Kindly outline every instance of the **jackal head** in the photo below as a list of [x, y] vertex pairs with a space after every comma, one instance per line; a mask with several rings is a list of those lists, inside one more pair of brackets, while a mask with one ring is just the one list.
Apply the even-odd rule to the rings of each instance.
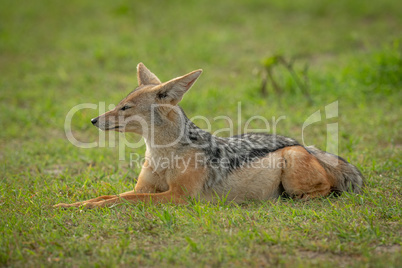
[[95, 118], [91, 119], [91, 123], [102, 130], [113, 130], [121, 132], [134, 132], [138, 134], [144, 134], [144, 131], [148, 130], [151, 125], [162, 121], [168, 118], [170, 111], [176, 107], [183, 97], [184, 94], [190, 89], [202, 72], [202, 70], [197, 70], [180, 77], [175, 78], [165, 83], [161, 83], [157, 76], [147, 69], [143, 63], [138, 63], [137, 70], [138, 87], [126, 97], [113, 109]]

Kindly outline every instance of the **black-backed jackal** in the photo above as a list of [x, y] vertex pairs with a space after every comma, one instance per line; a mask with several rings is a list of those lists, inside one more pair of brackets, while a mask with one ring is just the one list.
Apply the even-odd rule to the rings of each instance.
[[[227, 138], [216, 137], [194, 125], [186, 116], [178, 104], [203, 71], [197, 70], [163, 83], [141, 63], [137, 66], [138, 86], [112, 110], [91, 120], [92, 124], [103, 130], [110, 130], [132, 132], [142, 135], [146, 142], [146, 160], [139, 175], [135, 190], [117, 195], [102, 196], [86, 201], [69, 204], [59, 204], [54, 207], [76, 207], [82, 205], [89, 208], [107, 206], [123, 202], [135, 203], [141, 201], [185, 203], [191, 197], [209, 200], [224, 196], [229, 200], [241, 202], [247, 199], [264, 200], [277, 198], [284, 193], [298, 199], [306, 199], [328, 195], [332, 192], [350, 191], [360, 193], [364, 183], [364, 178], [357, 168], [338, 156], [327, 153], [313, 147], [304, 147], [293, 139], [277, 135], [254, 133], [240, 135]], [[173, 164], [164, 166], [158, 165], [161, 159], [171, 159]]]

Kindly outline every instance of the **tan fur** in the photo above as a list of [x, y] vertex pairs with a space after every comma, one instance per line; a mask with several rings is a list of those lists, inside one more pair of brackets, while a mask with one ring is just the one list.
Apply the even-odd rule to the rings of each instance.
[[[285, 191], [293, 197], [300, 199], [306, 199], [329, 195], [331, 186], [328, 176], [324, 169], [318, 162], [315, 157], [310, 154], [301, 146], [292, 146], [274, 152], [261, 159], [257, 159], [246, 167], [239, 169], [228, 177], [226, 183], [204, 194], [203, 198], [207, 200], [213, 200], [218, 196], [221, 198], [225, 197], [229, 200], [240, 202], [250, 199], [259, 200], [265, 200], [277, 198], [281, 194], [279, 186], [282, 182]], [[269, 164], [259, 164], [264, 162]]]
[[230, 174], [223, 184], [215, 187], [204, 194], [203, 198], [207, 200], [213, 201], [216, 197], [221, 198], [227, 198], [228, 201], [242, 202], [246, 200], [266, 200], [279, 197], [278, 187], [280, 183], [283, 166], [283, 160], [281, 152], [277, 151], [269, 154], [265, 157], [261, 159], [258, 159], [250, 163], [246, 166], [238, 169], [232, 174]]
[[306, 199], [316, 197], [329, 195], [331, 187], [330, 180], [327, 173], [314, 156], [310, 154], [301, 146], [294, 146], [292, 147], [288, 147], [280, 150], [284, 159], [286, 160], [286, 167], [283, 169], [283, 173], [281, 177], [281, 181], [286, 192], [293, 197]]

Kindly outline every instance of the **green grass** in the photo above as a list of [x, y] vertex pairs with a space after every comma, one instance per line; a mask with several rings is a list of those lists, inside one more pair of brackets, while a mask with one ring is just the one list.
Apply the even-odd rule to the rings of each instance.
[[[402, 46], [401, 42], [402, 4], [396, 0], [374, 1], [312, 1], [144, 1], [24, 1], [0, 0], [0, 184], [0, 266], [20, 267], [57, 266], [128, 266], [272, 266], [295, 267], [315, 266], [396, 267], [402, 263], [401, 152]], [[339, 100], [339, 117], [316, 123], [306, 129], [305, 142], [326, 148], [326, 124], [338, 122], [339, 126], [339, 154], [359, 167], [368, 180], [364, 195], [345, 195], [302, 202], [289, 199], [241, 204], [211, 204], [194, 201], [187, 206], [130, 204], [89, 211], [52, 209], [53, 204], [87, 199], [103, 194], [114, 194], [133, 189], [140, 169], [129, 165], [129, 153], [144, 154], [144, 147], [134, 150], [126, 149], [126, 161], [118, 161], [119, 148], [108, 147], [85, 149], [75, 147], [65, 138], [64, 117], [73, 106], [82, 103], [116, 103], [136, 86], [136, 64], [142, 61], [164, 81], [202, 67], [205, 72], [181, 103], [189, 118], [200, 114], [212, 120], [217, 115], [227, 115], [234, 119], [237, 130], [237, 102], [242, 101], [241, 127], [252, 115], [261, 115], [269, 119], [285, 115], [286, 119], [278, 123], [277, 132], [301, 140], [302, 125], [309, 115], [334, 101]], [[277, 54], [298, 58], [295, 67], [299, 73], [305, 63], [309, 66], [310, 91], [314, 102], [311, 106], [284, 71], [278, 74], [286, 91], [281, 97], [269, 91], [268, 98], [259, 95], [260, 78], [257, 74], [263, 58]], [[98, 115], [98, 110], [84, 109], [73, 117], [73, 133], [83, 141], [96, 141], [99, 132], [88, 121]], [[212, 131], [227, 127], [226, 121], [218, 120], [212, 124]], [[261, 127], [261, 122], [255, 121], [252, 127]], [[139, 140], [133, 134], [129, 140]], [[118, 142], [118, 135], [110, 140]]]

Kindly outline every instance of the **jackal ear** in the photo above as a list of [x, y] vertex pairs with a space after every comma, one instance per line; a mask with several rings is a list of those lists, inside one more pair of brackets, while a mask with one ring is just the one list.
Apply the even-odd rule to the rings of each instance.
[[139, 86], [144, 85], [154, 84], [158, 84], [162, 83], [160, 81], [155, 74], [152, 73], [143, 63], [139, 63], [137, 66], [137, 78]]
[[167, 102], [173, 105], [175, 105], [182, 100], [183, 96], [192, 86], [196, 81], [201, 74], [203, 69], [199, 69], [189, 73], [183, 76], [175, 78], [169, 81], [164, 83], [158, 91], [157, 96], [161, 101]]

